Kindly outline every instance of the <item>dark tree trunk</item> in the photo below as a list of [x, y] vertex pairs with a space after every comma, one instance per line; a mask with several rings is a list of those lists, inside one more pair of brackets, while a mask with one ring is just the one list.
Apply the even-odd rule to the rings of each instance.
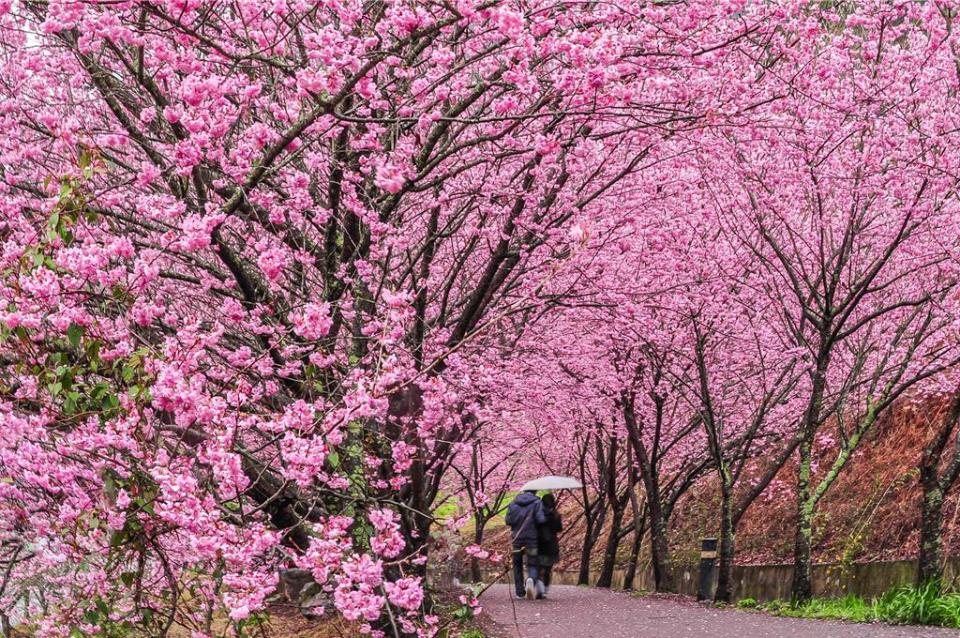
[[589, 579], [590, 559], [594, 543], [590, 540], [594, 537], [593, 522], [589, 515], [585, 513], [586, 527], [581, 553], [578, 577], [578, 585], [589, 585]]
[[[475, 518], [474, 540], [474, 544], [479, 546], [482, 545], [486, 520], [480, 517]], [[478, 583], [482, 581], [482, 576], [479, 559], [475, 557], [471, 557], [470, 572], [471, 582]]]
[[944, 494], [937, 476], [935, 467], [921, 467], [921, 481], [923, 492], [921, 507], [920, 544], [918, 561], [917, 584], [922, 585], [939, 582], [943, 575], [942, 548], [942, 529]]
[[[578, 585], [589, 585], [590, 567], [592, 552], [603, 530], [608, 505], [606, 499], [610, 482], [616, 480], [616, 458], [617, 450], [615, 438], [611, 438], [612, 445], [608, 451], [604, 444], [604, 438], [598, 434], [593, 437], [597, 475], [603, 478], [602, 488], [598, 490], [596, 500], [590, 501], [587, 476], [582, 464], [580, 473], [582, 486], [583, 511], [586, 527], [581, 554], [578, 581]], [[588, 438], [587, 446], [591, 445]], [[589, 448], [585, 447], [584, 452]]]
[[622, 537], [622, 524], [632, 486], [632, 465], [631, 454], [627, 454], [625, 465], [628, 469], [626, 478], [627, 486], [622, 492], [618, 494], [618, 484], [619, 470], [618, 463], [619, 439], [615, 436], [611, 436], [609, 446], [609, 460], [607, 465], [606, 488], [607, 499], [612, 510], [610, 529], [604, 549], [601, 567], [596, 586], [604, 588], [611, 588], [619, 543]]
[[[630, 470], [630, 477], [629, 500], [633, 521], [633, 537], [630, 555], [625, 573], [623, 586], [624, 590], [633, 590], [639, 558], [646, 526], [646, 508], [641, 506], [637, 494], [637, 486], [640, 478], [634, 468]], [[628, 460], [632, 462], [632, 457], [628, 454]], [[628, 447], [628, 452], [633, 449]]]
[[[795, 534], [794, 565], [792, 588], [792, 598], [798, 602], [806, 602], [812, 598], [812, 568], [811, 557], [813, 511], [816, 504], [812, 492], [812, 461], [813, 443], [821, 418], [823, 399], [830, 354], [825, 345], [821, 345], [821, 350], [818, 354], [817, 366], [812, 379], [811, 396], [804, 415], [800, 430], [802, 434], [798, 449], [797, 493], [796, 497], [797, 515]], [[820, 330], [825, 335], [826, 329]]]
[[[922, 492], [920, 536], [920, 546], [918, 559], [917, 584], [922, 585], [941, 582], [943, 575], [942, 537], [943, 507], [945, 498], [960, 474], [960, 439], [954, 441], [952, 454], [942, 471], [940, 470], [943, 454], [951, 438], [954, 434], [960, 413], [960, 393], [956, 393], [953, 398], [941, 425], [934, 436], [925, 447], [919, 467]], [[955, 434], [960, 438], [960, 431]]]
[[651, 556], [654, 578], [655, 592], [673, 592], [672, 576], [669, 570], [669, 543], [667, 535], [668, 527], [659, 497], [650, 499]]
[[732, 572], [735, 544], [735, 534], [732, 499], [729, 486], [722, 488], [721, 501], [721, 514], [718, 571], [717, 572], [717, 584], [714, 599], [717, 602], [729, 603], [732, 598]]
[[581, 553], [578, 580], [578, 585], [589, 585], [592, 554], [602, 532], [605, 523], [607, 507], [605, 503], [600, 502], [594, 504], [589, 513], [585, 512], [586, 528]]
[[811, 559], [812, 525], [813, 508], [811, 504], [811, 487], [812, 441], [806, 436], [799, 446], [800, 453], [797, 484], [797, 520], [795, 533], [794, 570], [792, 586], [792, 598], [798, 602], [806, 602], [812, 598], [812, 568]]
[[645, 530], [645, 525], [635, 524], [630, 557], [625, 572], [623, 586], [624, 590], [633, 590], [636, 578], [636, 574]]
[[[428, 495], [428, 499], [423, 497], [413, 502], [428, 503], [420, 509], [409, 508], [402, 513], [400, 518], [401, 528], [405, 544], [404, 550], [406, 555], [427, 557], [430, 547], [431, 536], [430, 531], [434, 519], [429, 515], [422, 512], [430, 512], [433, 501], [433, 495]], [[426, 561], [415, 561], [409, 567], [410, 575], [426, 579]]]
[[[632, 397], [625, 395], [621, 404], [632, 448], [638, 465], [640, 476], [646, 492], [651, 539], [651, 556], [654, 575], [655, 589], [658, 593], [672, 591], [672, 580], [668, 570], [669, 556], [669, 544], [667, 536], [668, 514], [660, 488], [658, 473], [661, 469], [645, 447], [635, 416]], [[662, 421], [663, 399], [654, 395], [656, 414], [657, 431], [660, 431], [659, 425]]]
[[603, 561], [596, 585], [597, 587], [606, 588], [610, 588], [612, 584], [613, 575], [616, 563], [617, 552], [620, 544], [622, 528], [621, 528], [626, 502], [622, 505], [616, 502], [612, 512], [611, 525], [604, 550]]

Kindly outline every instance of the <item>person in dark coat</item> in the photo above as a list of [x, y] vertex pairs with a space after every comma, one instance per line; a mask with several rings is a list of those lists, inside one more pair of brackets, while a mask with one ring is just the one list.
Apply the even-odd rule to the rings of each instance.
[[538, 554], [540, 569], [539, 573], [543, 586], [542, 597], [547, 595], [551, 582], [553, 566], [559, 561], [560, 550], [558, 534], [562, 529], [562, 523], [561, 518], [556, 508], [556, 501], [553, 495], [548, 493], [541, 500], [544, 513], [545, 522], [537, 526], [538, 536]]
[[[515, 589], [517, 597], [533, 598], [542, 592], [542, 585], [538, 576], [538, 527], [546, 522], [542, 502], [532, 490], [518, 494], [508, 507], [505, 519], [512, 532], [512, 548]], [[524, 581], [524, 561], [526, 561], [526, 578]]]

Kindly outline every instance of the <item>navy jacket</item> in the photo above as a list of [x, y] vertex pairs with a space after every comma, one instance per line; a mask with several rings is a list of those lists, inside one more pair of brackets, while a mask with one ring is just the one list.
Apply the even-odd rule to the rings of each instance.
[[541, 500], [532, 492], [522, 492], [509, 505], [505, 519], [507, 524], [513, 530], [513, 541], [514, 545], [536, 546], [538, 539], [538, 526], [543, 525], [546, 520]]

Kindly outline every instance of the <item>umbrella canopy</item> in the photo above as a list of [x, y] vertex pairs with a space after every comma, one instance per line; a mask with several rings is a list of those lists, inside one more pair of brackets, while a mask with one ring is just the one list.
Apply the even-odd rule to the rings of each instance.
[[545, 476], [526, 482], [519, 490], [524, 491], [555, 490], [572, 489], [577, 489], [582, 487], [581, 483], [572, 477], [554, 476]]

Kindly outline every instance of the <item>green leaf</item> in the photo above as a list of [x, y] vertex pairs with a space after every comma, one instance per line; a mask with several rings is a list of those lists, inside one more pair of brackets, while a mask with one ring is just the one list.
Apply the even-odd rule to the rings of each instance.
[[338, 452], [333, 451], [327, 456], [327, 460], [331, 467], [331, 468], [336, 469], [340, 466], [340, 460]]
[[153, 498], [146, 499], [142, 497], [138, 497], [135, 502], [140, 508], [144, 512], [151, 515], [155, 513], [154, 511]]
[[112, 394], [107, 394], [102, 397], [101, 404], [102, 409], [107, 410], [111, 410], [117, 408], [119, 405], [119, 400], [117, 396]]
[[87, 347], [87, 356], [92, 360], [91, 368], [99, 362], [99, 353], [101, 346], [101, 342], [97, 340], [89, 340]]
[[107, 475], [104, 480], [104, 492], [105, 494], [111, 502], [115, 501], [118, 494], [118, 488], [116, 482], [112, 476]]
[[121, 581], [127, 586], [131, 587], [135, 581], [137, 576], [136, 572], [131, 572], [123, 572], [120, 576]]
[[118, 530], [113, 532], [110, 538], [110, 546], [114, 548], [121, 546], [126, 541], [127, 535], [124, 530]]
[[67, 334], [69, 342], [72, 347], [77, 348], [79, 345], [85, 329], [81, 326], [71, 323], [67, 330]]

